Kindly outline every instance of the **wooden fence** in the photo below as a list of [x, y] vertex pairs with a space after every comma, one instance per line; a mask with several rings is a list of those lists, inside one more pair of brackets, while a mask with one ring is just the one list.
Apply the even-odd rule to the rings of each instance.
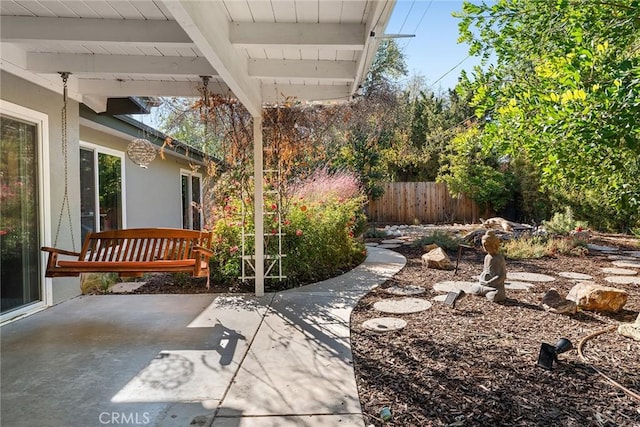
[[385, 193], [379, 200], [370, 200], [366, 209], [369, 221], [382, 223], [411, 224], [418, 222], [422, 224], [437, 223], [450, 223], [454, 222], [465, 223], [477, 222], [481, 212], [475, 202], [463, 196], [457, 198], [451, 196], [447, 188], [446, 184], [433, 182], [395, 182], [382, 184]]

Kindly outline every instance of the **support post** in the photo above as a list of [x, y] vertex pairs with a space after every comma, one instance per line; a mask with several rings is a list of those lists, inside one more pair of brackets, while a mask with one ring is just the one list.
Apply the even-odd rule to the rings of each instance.
[[262, 127], [262, 116], [253, 116], [253, 123], [254, 151], [254, 215], [255, 241], [255, 292], [257, 297], [264, 296], [264, 220], [263, 209], [264, 205], [263, 184], [263, 150]]

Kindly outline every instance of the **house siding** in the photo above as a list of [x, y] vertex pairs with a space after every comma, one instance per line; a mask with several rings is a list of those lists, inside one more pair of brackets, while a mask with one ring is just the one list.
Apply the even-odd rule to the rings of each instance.
[[188, 167], [187, 162], [169, 155], [163, 160], [159, 155], [150, 163], [146, 169], [140, 167], [131, 161], [126, 155], [126, 150], [130, 140], [118, 137], [82, 126], [80, 130], [80, 137], [81, 141], [120, 151], [125, 153], [126, 228], [149, 227], [165, 227], [182, 228], [181, 206], [180, 168]]
[[[42, 245], [52, 245], [64, 195], [64, 157], [62, 153], [61, 133], [62, 129], [61, 121], [62, 95], [31, 83], [14, 75], [1, 71], [0, 76], [1, 85], [0, 94], [1, 99], [44, 114], [48, 115], [48, 122], [50, 177], [44, 181], [49, 184], [51, 205], [49, 222], [52, 230], [39, 230]], [[78, 177], [79, 173], [79, 147], [78, 143], [79, 129], [79, 104], [69, 98], [67, 110], [68, 170], [68, 198], [70, 207], [76, 250], [80, 250], [80, 202]], [[52, 297], [50, 303], [54, 304], [80, 294], [78, 278], [59, 278], [53, 280]], [[62, 222], [57, 244], [61, 248], [72, 249], [72, 239], [69, 230], [68, 220], [65, 215]]]

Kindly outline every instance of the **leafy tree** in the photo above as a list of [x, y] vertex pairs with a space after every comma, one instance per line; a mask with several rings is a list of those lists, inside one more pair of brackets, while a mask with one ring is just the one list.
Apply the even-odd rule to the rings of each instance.
[[397, 78], [407, 73], [404, 56], [394, 40], [384, 40], [380, 45], [373, 62], [372, 67], [363, 85], [363, 95], [344, 108], [344, 120], [346, 124], [343, 144], [335, 161], [336, 165], [347, 168], [356, 172], [360, 175], [367, 195], [374, 198], [380, 197], [382, 189], [377, 184], [384, 175], [384, 166], [381, 153], [390, 146], [395, 134], [400, 115]]
[[478, 137], [485, 151], [496, 151], [515, 159], [524, 157], [535, 166], [542, 188], [551, 192], [558, 203], [570, 202], [576, 205], [576, 213], [587, 213], [586, 206], [597, 210], [591, 214], [601, 219], [602, 210], [612, 214], [617, 223], [605, 223], [588, 218], [590, 223], [626, 229], [640, 222], [640, 47], [640, 3], [636, 0], [599, 1], [595, 0], [500, 0], [492, 5], [464, 3], [460, 18], [460, 40], [470, 44], [470, 53], [489, 58], [494, 54], [495, 63], [483, 69], [477, 66], [471, 77], [465, 76], [461, 91], [463, 95], [470, 96], [478, 118], [484, 123]]

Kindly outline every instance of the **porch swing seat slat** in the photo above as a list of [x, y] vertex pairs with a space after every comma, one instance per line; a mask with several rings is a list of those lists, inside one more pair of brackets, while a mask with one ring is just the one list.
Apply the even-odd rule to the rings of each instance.
[[165, 228], [140, 228], [136, 229], [112, 230], [87, 234], [80, 252], [76, 252], [42, 246], [42, 250], [49, 253], [45, 277], [63, 277], [78, 276], [82, 273], [98, 272], [102, 273], [113, 272], [123, 276], [133, 276], [151, 272], [187, 272], [193, 277], [209, 277], [209, 260], [213, 253], [209, 248], [212, 241], [212, 232]]

